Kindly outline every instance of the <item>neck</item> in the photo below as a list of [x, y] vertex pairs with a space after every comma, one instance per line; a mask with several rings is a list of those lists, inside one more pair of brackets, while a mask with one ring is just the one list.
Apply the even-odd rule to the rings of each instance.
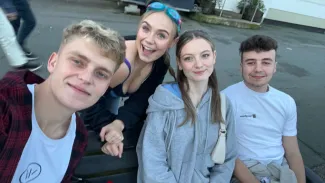
[[269, 87], [268, 84], [261, 86], [255, 86], [248, 83], [244, 81], [245, 85], [250, 89], [256, 92], [261, 93], [265, 93], [269, 91]]
[[188, 81], [189, 85], [189, 89], [188, 94], [192, 101], [194, 106], [197, 106], [201, 100], [203, 96], [206, 92], [208, 88], [208, 80], [206, 81], [195, 82], [193, 81]]
[[69, 109], [61, 104], [55, 97], [50, 89], [49, 80], [47, 80], [41, 84], [35, 86], [35, 98], [34, 102], [35, 114], [38, 124], [43, 132], [50, 138], [55, 139], [59, 139], [64, 137], [70, 125], [71, 117], [75, 111]]
[[153, 63], [149, 62], [149, 63], [143, 61], [143, 60], [140, 59], [138, 53], [137, 55], [134, 62], [134, 66], [138, 68], [143, 68], [148, 65]]

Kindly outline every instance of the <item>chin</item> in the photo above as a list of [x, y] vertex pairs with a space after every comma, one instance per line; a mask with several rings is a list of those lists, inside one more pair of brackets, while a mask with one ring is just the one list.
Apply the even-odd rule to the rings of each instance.
[[163, 56], [164, 53], [157, 53], [157, 50], [156, 52], [152, 54], [149, 56], [144, 56], [141, 51], [139, 54], [138, 52], [140, 60], [144, 62], [149, 63], [156, 61], [158, 59], [162, 56]]
[[195, 82], [208, 82], [209, 78], [210, 77], [192, 77], [191, 80]]
[[66, 103], [65, 106], [70, 109], [74, 111], [79, 111], [87, 108], [91, 106], [85, 104], [85, 103], [77, 101], [76, 101], [72, 103]]

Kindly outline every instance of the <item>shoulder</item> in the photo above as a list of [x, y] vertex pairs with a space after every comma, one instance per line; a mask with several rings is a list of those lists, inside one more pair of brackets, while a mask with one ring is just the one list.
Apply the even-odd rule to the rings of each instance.
[[229, 97], [231, 95], [235, 94], [239, 92], [238, 90], [241, 90], [243, 83], [243, 81], [239, 82], [235, 84], [231, 85], [227, 87], [223, 90], [220, 92], [223, 93]]
[[167, 59], [169, 58], [166, 58], [165, 53], [164, 55], [160, 57], [155, 61], [154, 66], [156, 69], [160, 69], [167, 70], [169, 65], [167, 65], [165, 59]]
[[279, 99], [277, 100], [280, 101], [291, 104], [295, 104], [295, 99], [294, 101], [293, 97], [286, 93], [270, 86], [270, 93], [271, 91], [270, 95], [271, 93], [270, 97], [275, 98]]
[[238, 99], [242, 99], [241, 98], [240, 96], [244, 93], [242, 91], [241, 93], [243, 82], [238, 82], [238, 83], [231, 85], [226, 88], [219, 93], [224, 94], [225, 94], [225, 95], [227, 99], [227, 101], [234, 102]]

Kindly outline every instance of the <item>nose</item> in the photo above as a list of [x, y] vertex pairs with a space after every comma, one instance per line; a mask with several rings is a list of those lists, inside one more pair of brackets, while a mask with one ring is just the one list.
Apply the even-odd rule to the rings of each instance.
[[196, 58], [195, 67], [197, 68], [201, 68], [203, 65], [202, 61], [200, 60], [202, 59]]
[[150, 32], [152, 33], [149, 33], [145, 40], [147, 44], [153, 44], [154, 42], [154, 33]]
[[89, 84], [91, 83], [92, 75], [92, 71], [88, 69], [85, 69], [79, 73], [78, 78], [84, 82], [84, 84]]
[[258, 62], [257, 62], [255, 67], [255, 71], [258, 72], [262, 72], [262, 63]]

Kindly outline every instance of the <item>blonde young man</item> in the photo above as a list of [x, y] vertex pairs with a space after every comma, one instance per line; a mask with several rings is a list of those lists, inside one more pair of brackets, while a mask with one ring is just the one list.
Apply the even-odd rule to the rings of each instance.
[[240, 63], [243, 81], [230, 86], [223, 91], [228, 97], [232, 103], [235, 111], [236, 130], [238, 153], [234, 173], [236, 180], [232, 182], [251, 183], [267, 183], [276, 181], [282, 183], [305, 183], [305, 178], [304, 165], [297, 141], [297, 114], [295, 101], [291, 96], [270, 86], [269, 83], [276, 71], [276, 60], [277, 42], [273, 39], [267, 36], [259, 35], [255, 35], [242, 42], [240, 46], [241, 59]]
[[53, 52], [49, 59], [47, 68], [50, 74], [46, 81], [29, 71], [8, 72], [0, 82], [0, 177], [1, 183], [18, 182], [28, 182], [32, 180], [36, 183], [53, 182], [69, 182], [78, 163], [83, 155], [87, 142], [87, 131], [76, 112], [91, 106], [103, 95], [109, 86], [112, 75], [123, 61], [125, 53], [125, 44], [123, 39], [117, 32], [107, 29], [92, 21], [86, 20], [68, 27], [63, 32], [63, 40], [57, 53]]

